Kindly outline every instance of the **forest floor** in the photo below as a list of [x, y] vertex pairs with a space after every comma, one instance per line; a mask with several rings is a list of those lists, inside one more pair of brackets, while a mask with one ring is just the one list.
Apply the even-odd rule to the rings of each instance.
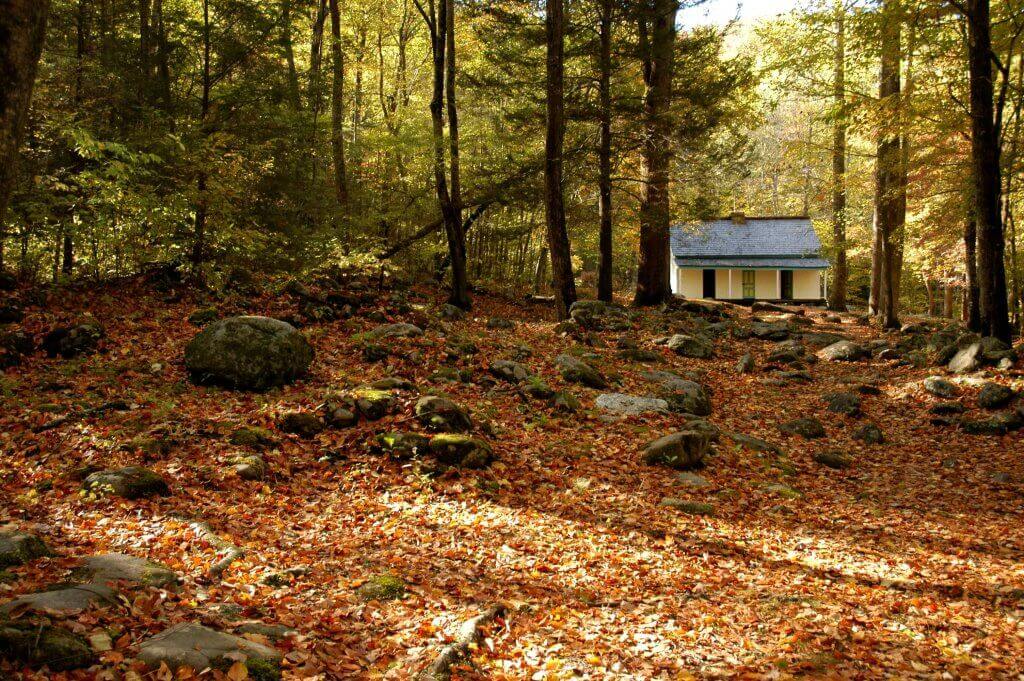
[[[937, 425], [921, 380], [944, 371], [877, 359], [807, 364], [812, 380], [778, 380], [766, 361], [774, 342], [717, 336], [713, 359], [682, 358], [652, 339], [692, 327], [690, 317], [651, 310], [634, 316], [627, 331], [597, 331], [580, 338], [556, 333], [551, 309], [479, 293], [466, 320], [438, 321], [441, 293], [425, 289], [383, 294], [349, 319], [303, 327], [317, 353], [308, 379], [266, 393], [249, 393], [192, 385], [185, 372], [182, 348], [199, 331], [187, 318], [201, 305], [188, 296], [171, 303], [139, 284], [54, 293], [44, 306], [28, 306], [22, 328], [39, 337], [56, 323], [89, 312], [107, 329], [98, 353], [70, 360], [33, 355], [0, 376], [0, 526], [40, 535], [56, 554], [8, 569], [0, 583], [0, 602], [63, 581], [84, 556], [123, 552], [162, 563], [183, 576], [180, 588], [125, 590], [117, 603], [51, 618], [99, 643], [99, 663], [87, 669], [57, 673], [0, 661], [0, 678], [172, 678], [165, 668], [150, 676], [136, 660], [141, 642], [175, 622], [198, 622], [230, 632], [239, 618], [294, 628], [285, 638], [247, 635], [284, 651], [284, 678], [409, 679], [457, 635], [460, 625], [498, 602], [506, 607], [455, 673], [461, 679], [918, 678], [1020, 678], [1024, 670], [1024, 445], [1022, 434], [968, 435], [952, 422]], [[378, 433], [419, 429], [411, 415], [416, 392], [396, 392], [397, 409], [382, 419], [301, 438], [278, 429], [280, 413], [318, 407], [327, 394], [388, 376], [399, 376], [466, 406], [497, 459], [487, 469], [434, 471], [422, 461], [396, 461], [369, 447]], [[610, 415], [594, 407], [599, 392], [650, 394], [649, 369], [697, 376], [712, 394], [711, 424], [776, 444], [779, 451], [755, 451], [724, 437], [696, 476], [642, 462], [644, 444], [683, 427], [679, 414]], [[170, 495], [134, 500], [81, 493], [83, 467], [147, 466], [169, 482]], [[491, 361], [514, 358], [582, 402], [578, 412], [564, 414], [487, 375]], [[245, 425], [269, 430], [265, 480], [243, 481], [229, 462], [246, 447], [231, 443], [230, 433]], [[385, 321], [423, 324], [424, 336], [391, 340], [387, 359], [366, 361], [360, 334]], [[566, 383], [552, 361], [563, 351], [583, 356], [614, 385], [604, 392]], [[808, 308], [809, 328], [867, 343], [881, 335], [845, 313], [837, 323]], [[213, 578], [206, 572], [223, 554], [188, 521], [199, 520], [246, 553]], [[281, 314], [286, 298], [268, 295], [221, 300], [220, 311]], [[826, 411], [824, 394], [862, 387], [862, 416], [848, 417]], [[822, 419], [827, 435], [814, 441], [780, 433], [779, 423], [808, 415]], [[359, 588], [383, 575], [404, 581], [405, 593], [393, 600], [363, 598]], [[967, 415], [979, 415], [977, 380], [952, 378]], [[618, 348], [625, 334], [655, 355], [647, 364], [625, 358]], [[880, 426], [886, 442], [867, 445], [852, 436], [866, 422]], [[816, 461], [816, 452], [842, 450], [850, 465], [836, 470]], [[987, 371], [989, 380], [1024, 389], [1021, 371]], [[734, 325], [750, 323], [750, 309], [725, 305]], [[444, 380], [435, 373], [444, 366], [464, 370], [468, 381]], [[683, 510], [661, 505], [666, 497], [709, 504]], [[743, 353], [754, 355], [755, 371], [736, 373]], [[512, 329], [493, 329], [489, 318], [512, 320]]]

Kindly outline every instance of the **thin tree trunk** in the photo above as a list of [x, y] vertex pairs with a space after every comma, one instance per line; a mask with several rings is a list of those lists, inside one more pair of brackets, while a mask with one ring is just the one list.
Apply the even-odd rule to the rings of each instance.
[[[201, 162], [197, 182], [197, 194], [195, 210], [193, 244], [191, 259], [194, 272], [201, 279], [201, 268], [205, 258], [206, 244], [206, 226], [208, 206], [207, 185], [208, 179], [205, 161]], [[203, 42], [201, 116], [200, 126], [203, 131], [204, 147], [210, 109], [211, 83], [211, 67], [210, 62], [211, 48], [209, 0], [202, 0], [203, 22], [202, 38]]]
[[[163, 0], [154, 0], [153, 10], [156, 33], [156, 42], [157, 68], [161, 102], [164, 112], [168, 114], [172, 113], [172, 102], [169, 61], [169, 54], [163, 12]], [[174, 118], [170, 117], [170, 122], [173, 129]]]
[[639, 214], [640, 230], [640, 243], [636, 293], [634, 299], [635, 305], [651, 305], [660, 303], [671, 295], [669, 278], [670, 166], [672, 155], [672, 123], [669, 113], [672, 95], [672, 68], [676, 32], [675, 21], [678, 5], [678, 0], [651, 0], [651, 17], [642, 19], [642, 35], [650, 28], [649, 45], [642, 49], [644, 78], [646, 86], [644, 102], [644, 137], [642, 161], [643, 189]]
[[545, 201], [548, 248], [550, 252], [556, 305], [556, 313], [559, 319], [568, 319], [570, 305], [576, 300], [575, 284], [572, 271], [570, 248], [566, 227], [563, 190], [564, 94], [564, 0], [546, 0], [546, 85], [547, 107], [545, 159]]
[[899, 226], [900, 144], [898, 131], [890, 129], [891, 121], [899, 121], [900, 101], [900, 24], [890, 0], [882, 7], [885, 14], [882, 25], [879, 100], [886, 114], [880, 124], [877, 146], [876, 175], [875, 222], [881, 243], [880, 272], [880, 284], [878, 293], [879, 311], [883, 328], [895, 328], [899, 326], [896, 310], [898, 299], [895, 291], [896, 245], [896, 232]]
[[302, 106], [299, 79], [295, 59], [292, 32], [292, 0], [281, 0], [282, 27], [281, 46], [286, 60], [288, 93], [289, 101], [291, 108], [296, 111], [300, 110]]
[[968, 323], [968, 328], [974, 331], [981, 331], [979, 288], [977, 274], [977, 236], [976, 223], [972, 218], [966, 221], [964, 233], [965, 253], [965, 282], [963, 320]]
[[969, 47], [968, 53], [970, 88], [970, 96], [974, 217], [977, 222], [977, 240], [979, 299], [979, 309], [982, 334], [1010, 342], [1011, 332], [1008, 315], [1007, 292], [1004, 256], [1004, 234], [999, 208], [1001, 185], [999, 134], [995, 116], [990, 14], [988, 0], [967, 0]]
[[611, 122], [612, 118], [610, 85], [611, 69], [611, 55], [613, 8], [612, 0], [601, 0], [600, 35], [599, 95], [600, 103], [599, 178], [599, 189], [600, 199], [599, 212], [600, 218], [599, 247], [600, 257], [598, 271], [597, 296], [599, 300], [611, 302], [613, 297], [613, 244], [611, 160]]
[[445, 59], [446, 99], [448, 122], [449, 150], [450, 200], [454, 235], [451, 261], [453, 282], [451, 303], [465, 309], [470, 306], [466, 261], [465, 232], [462, 218], [463, 214], [461, 187], [461, 180], [456, 82], [457, 65], [455, 47], [455, 0], [441, 0], [446, 3]]
[[138, 0], [139, 21], [140, 33], [139, 53], [142, 90], [148, 90], [151, 75], [152, 53], [151, 28], [151, 6], [152, 0]]
[[[48, 0], [7, 0], [0, 14], [0, 69], [3, 81], [0, 85], [0, 225], [5, 224], [7, 207], [16, 180], [19, 152], [35, 79], [36, 72], [44, 41], [49, 4]], [[0, 232], [0, 268], [3, 267], [2, 245], [5, 235]]]
[[547, 284], [547, 270], [549, 259], [548, 254], [548, 250], [546, 246], [540, 246], [537, 263], [534, 275], [533, 290], [534, 295], [539, 295]]
[[943, 298], [942, 316], [946, 318], [952, 318], [954, 310], [954, 286], [948, 282], [944, 285]]
[[332, 135], [331, 139], [334, 170], [335, 192], [338, 203], [342, 207], [347, 206], [349, 199], [347, 184], [344, 139], [344, 58], [341, 45], [341, 20], [338, 0], [329, 0], [331, 24], [332, 83]]
[[829, 309], [843, 312], [847, 307], [847, 293], [849, 273], [847, 259], [846, 228], [846, 201], [847, 197], [846, 180], [847, 127], [845, 97], [845, 8], [838, 2], [836, 9], [836, 29], [837, 33], [834, 60], [833, 101], [836, 116], [833, 132], [832, 162], [833, 180], [832, 194], [833, 236], [835, 255], [832, 286], [830, 290]]

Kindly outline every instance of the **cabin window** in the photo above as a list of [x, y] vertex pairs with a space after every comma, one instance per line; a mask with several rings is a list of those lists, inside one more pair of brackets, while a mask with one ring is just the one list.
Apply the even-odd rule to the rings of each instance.
[[744, 299], [751, 299], [755, 298], [755, 270], [742, 270], [742, 295]]

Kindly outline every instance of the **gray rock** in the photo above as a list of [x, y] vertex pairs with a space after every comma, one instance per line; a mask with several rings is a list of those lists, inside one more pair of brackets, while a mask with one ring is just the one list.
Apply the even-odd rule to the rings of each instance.
[[15, 611], [29, 611], [43, 613], [49, 612], [68, 614], [85, 610], [94, 605], [113, 605], [117, 603], [115, 592], [108, 586], [98, 583], [90, 583], [65, 586], [51, 590], [25, 594], [0, 606], [0, 615], [5, 615]]
[[705, 359], [713, 357], [714, 353], [713, 348], [710, 343], [700, 337], [683, 334], [676, 334], [671, 337], [666, 344], [668, 348], [678, 355], [683, 357]]
[[23, 564], [39, 558], [53, 555], [43, 540], [34, 535], [18, 532], [0, 532], [0, 569]]
[[533, 374], [527, 367], [517, 362], [505, 360], [497, 360], [490, 365], [489, 371], [493, 376], [506, 381], [517, 384], [530, 378]]
[[978, 403], [982, 408], [989, 409], [997, 409], [1007, 405], [1016, 397], [1016, 393], [1008, 387], [998, 383], [988, 382], [983, 385], [978, 395]]
[[637, 415], [649, 413], [669, 413], [669, 403], [661, 399], [617, 393], [600, 394], [595, 401], [595, 406], [599, 409], [612, 413], [624, 415]]
[[992, 337], [984, 337], [979, 341], [981, 345], [980, 355], [982, 359], [986, 364], [993, 365], [1004, 359], [1016, 360], [1016, 355], [1011, 347], [999, 339]]
[[958, 393], [958, 389], [954, 384], [947, 380], [936, 376], [927, 377], [923, 382], [923, 387], [926, 392], [941, 398], [950, 399], [955, 397]]
[[788, 339], [791, 335], [791, 330], [789, 325], [785, 322], [774, 322], [770, 323], [758, 321], [751, 324], [750, 330], [753, 337], [763, 340], [776, 341], [782, 341]]
[[494, 330], [510, 330], [515, 328], [515, 323], [507, 319], [496, 317], [491, 317], [486, 323], [486, 328]]
[[754, 437], [736, 432], [726, 431], [725, 436], [735, 443], [745, 448], [755, 451], [777, 454], [781, 454], [781, 449], [777, 446], [764, 440]]
[[596, 389], [604, 389], [608, 385], [606, 379], [595, 369], [588, 364], [568, 354], [560, 354], [555, 359], [555, 364], [564, 379], [569, 382], [581, 384]]
[[960, 402], [943, 402], [933, 405], [929, 410], [930, 413], [938, 415], [954, 415], [964, 413], [966, 409]]
[[701, 465], [708, 452], [709, 446], [709, 438], [707, 433], [693, 429], [689, 429], [666, 435], [648, 444], [643, 451], [643, 461], [649, 465], [665, 465], [675, 469], [683, 470], [695, 468]]
[[158, 474], [146, 468], [135, 466], [130, 466], [122, 468], [95, 472], [87, 476], [83, 482], [83, 489], [95, 493], [110, 493], [131, 500], [156, 496], [166, 496], [170, 494], [169, 486]]
[[270, 640], [275, 642], [298, 635], [299, 632], [293, 628], [278, 624], [272, 624], [256, 621], [243, 622], [234, 627], [235, 632], [239, 634], [254, 634], [265, 637]]
[[879, 427], [874, 424], [864, 424], [857, 429], [853, 435], [854, 439], [870, 445], [877, 444], [882, 444], [885, 440], [884, 435]]
[[985, 419], [971, 420], [964, 420], [960, 423], [962, 430], [966, 433], [976, 435], [1004, 435], [1010, 432], [1016, 431], [1024, 427], [1024, 417], [1015, 412], [1002, 412]]
[[981, 363], [979, 356], [981, 352], [981, 344], [980, 343], [974, 343], [958, 351], [948, 363], [947, 368], [950, 372], [958, 374], [971, 372], [980, 367]]
[[390, 324], [384, 324], [374, 328], [365, 334], [366, 337], [375, 340], [381, 340], [387, 338], [405, 338], [418, 337], [423, 335], [423, 330], [417, 326], [409, 323], [394, 323]]
[[661, 390], [659, 394], [669, 404], [669, 408], [674, 411], [702, 416], [711, 415], [711, 400], [706, 389], [698, 383], [681, 377], [673, 373], [664, 371], [649, 371], [642, 374], [643, 378], [656, 383], [660, 386]]
[[466, 312], [457, 306], [450, 304], [446, 304], [438, 311], [438, 317], [443, 320], [448, 321], [460, 321], [466, 319]]
[[824, 395], [824, 398], [826, 402], [828, 411], [848, 416], [855, 417], [861, 415], [861, 399], [859, 395], [849, 392], [835, 392]]
[[466, 411], [460, 406], [448, 399], [435, 396], [424, 396], [415, 404], [415, 413], [418, 420], [426, 427], [434, 431], [451, 432], [465, 432], [472, 429], [472, 420]]
[[376, 390], [383, 390], [388, 391], [395, 390], [411, 392], [416, 390], [415, 384], [405, 378], [397, 377], [386, 377], [373, 381], [366, 386]]
[[358, 417], [354, 411], [354, 403], [350, 400], [328, 399], [324, 404], [321, 411], [325, 426], [332, 428], [348, 428], [356, 425], [358, 421]]
[[702, 476], [688, 471], [684, 471], [679, 473], [676, 478], [679, 482], [686, 486], [701, 489], [711, 487], [711, 482]]
[[163, 587], [172, 587], [177, 585], [180, 578], [172, 569], [164, 565], [135, 556], [124, 554], [113, 553], [92, 556], [85, 558], [82, 565], [73, 572], [73, 579], [102, 584], [117, 581], [125, 581], [144, 586]]
[[828, 361], [857, 361], [870, 356], [870, 352], [862, 346], [852, 341], [846, 340], [841, 340], [822, 349], [817, 353], [817, 356]]
[[485, 468], [494, 460], [493, 451], [489, 445], [482, 440], [464, 435], [452, 433], [445, 433], [432, 437], [429, 443], [430, 452], [443, 464], [467, 468]]
[[816, 439], [825, 437], [826, 433], [823, 425], [818, 419], [811, 417], [805, 417], [792, 420], [779, 425], [778, 428], [783, 434], [796, 435], [809, 439]]
[[0, 621], [0, 656], [31, 667], [47, 667], [52, 673], [88, 667], [97, 662], [96, 657], [87, 641], [81, 636], [61, 627], [46, 625], [41, 625], [26, 621]]
[[289, 383], [305, 375], [314, 356], [313, 348], [302, 334], [286, 322], [265, 317], [244, 316], [224, 319], [210, 324], [189, 342], [185, 351], [185, 366], [193, 380], [200, 383], [211, 383], [244, 390], [261, 390]]
[[311, 438], [324, 430], [325, 426], [323, 422], [313, 413], [302, 411], [290, 411], [283, 414], [279, 420], [278, 427], [284, 432], [294, 434], [306, 439]]
[[236, 473], [242, 480], [256, 481], [260, 481], [265, 478], [267, 470], [266, 462], [260, 455], [251, 454], [234, 458], [233, 466]]
[[262, 680], [279, 678], [282, 655], [278, 650], [240, 637], [217, 631], [195, 623], [184, 623], [169, 628], [141, 643], [138, 659], [150, 667], [157, 667], [164, 662], [172, 671], [185, 666], [197, 671], [208, 668], [227, 669], [238, 659], [244, 660], [252, 678]]
[[803, 496], [801, 492], [790, 486], [779, 483], [773, 483], [765, 487], [766, 490], [770, 492], [786, 499], [798, 499]]
[[740, 374], [748, 374], [754, 371], [755, 363], [753, 356], [749, 353], [745, 353], [738, 361], [736, 367], [736, 372]]

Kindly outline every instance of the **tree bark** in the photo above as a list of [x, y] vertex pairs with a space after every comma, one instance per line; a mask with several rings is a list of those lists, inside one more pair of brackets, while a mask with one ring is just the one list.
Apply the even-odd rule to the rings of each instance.
[[[161, 103], [164, 112], [168, 114], [172, 113], [172, 102], [169, 61], [169, 50], [167, 42], [163, 13], [163, 0], [154, 0], [153, 9], [153, 16], [156, 32], [156, 61]], [[173, 116], [170, 121], [173, 130]]]
[[964, 232], [965, 254], [965, 282], [963, 320], [967, 322], [968, 328], [974, 331], [981, 331], [980, 308], [980, 300], [977, 270], [977, 236], [976, 223], [972, 218], [966, 222]]
[[944, 286], [943, 304], [942, 311], [942, 316], [950, 319], [953, 317], [954, 299], [954, 288], [951, 283], [947, 282]]
[[834, 60], [833, 101], [836, 116], [833, 132], [832, 165], [832, 193], [833, 237], [835, 252], [835, 261], [833, 265], [833, 280], [828, 303], [830, 310], [845, 311], [847, 307], [848, 269], [846, 235], [846, 201], [847, 197], [846, 180], [847, 127], [845, 97], [845, 8], [838, 2], [836, 10], [836, 40]]
[[[201, 266], [205, 259], [206, 243], [206, 226], [208, 206], [207, 186], [208, 178], [205, 161], [201, 161], [197, 181], [197, 195], [195, 209], [193, 243], [191, 259], [194, 274], [201, 279]], [[206, 133], [210, 108], [211, 86], [211, 32], [209, 6], [209, 0], [202, 0], [203, 24], [202, 38], [203, 46], [201, 111], [200, 112], [200, 125], [205, 148]]]
[[886, 114], [880, 124], [877, 142], [875, 220], [881, 243], [879, 302], [879, 314], [883, 328], [898, 328], [899, 324], [896, 307], [898, 302], [898, 295], [895, 289], [897, 261], [896, 248], [896, 233], [899, 228], [901, 155], [899, 133], [891, 129], [891, 122], [899, 121], [900, 101], [900, 22], [891, 0], [887, 0], [883, 7], [882, 35], [879, 98]]
[[613, 239], [611, 164], [611, 121], [612, 117], [610, 84], [611, 70], [611, 53], [613, 13], [613, 0], [602, 0], [600, 21], [599, 94], [600, 106], [599, 175], [600, 216], [599, 249], [600, 256], [598, 270], [597, 299], [611, 303], [613, 296]]
[[341, 45], [341, 20], [338, 0], [329, 0], [329, 7], [331, 22], [332, 90], [332, 153], [333, 159], [335, 192], [338, 203], [343, 208], [347, 206], [349, 198], [346, 175], [344, 136], [344, 58]]
[[1011, 342], [1004, 257], [1004, 231], [999, 208], [1001, 187], [1000, 150], [1000, 136], [995, 117], [990, 11], [988, 0], [967, 0], [968, 50], [970, 93], [973, 193], [973, 216], [977, 223], [977, 267], [981, 334]]
[[644, 134], [642, 160], [643, 188], [639, 213], [640, 231], [639, 263], [634, 304], [639, 306], [659, 304], [671, 295], [669, 276], [669, 238], [670, 206], [669, 185], [672, 150], [670, 109], [672, 94], [672, 73], [676, 32], [675, 21], [678, 5], [678, 0], [650, 0], [649, 16], [641, 19], [642, 34], [651, 33], [647, 49], [642, 49], [644, 79], [646, 87], [644, 102]]
[[570, 248], [566, 227], [562, 181], [563, 165], [564, 119], [564, 0], [546, 0], [546, 39], [547, 47], [546, 70], [546, 85], [547, 107], [545, 159], [545, 199], [548, 248], [550, 252], [556, 305], [556, 313], [559, 319], [568, 319], [569, 309], [576, 298], [575, 285], [572, 270]]
[[[37, 69], [45, 37], [45, 29], [49, 6], [48, 0], [7, 0], [0, 14], [0, 226], [5, 223], [7, 206], [16, 180], [18, 159]], [[0, 234], [0, 268], [3, 267], [3, 248], [4, 234]]]

